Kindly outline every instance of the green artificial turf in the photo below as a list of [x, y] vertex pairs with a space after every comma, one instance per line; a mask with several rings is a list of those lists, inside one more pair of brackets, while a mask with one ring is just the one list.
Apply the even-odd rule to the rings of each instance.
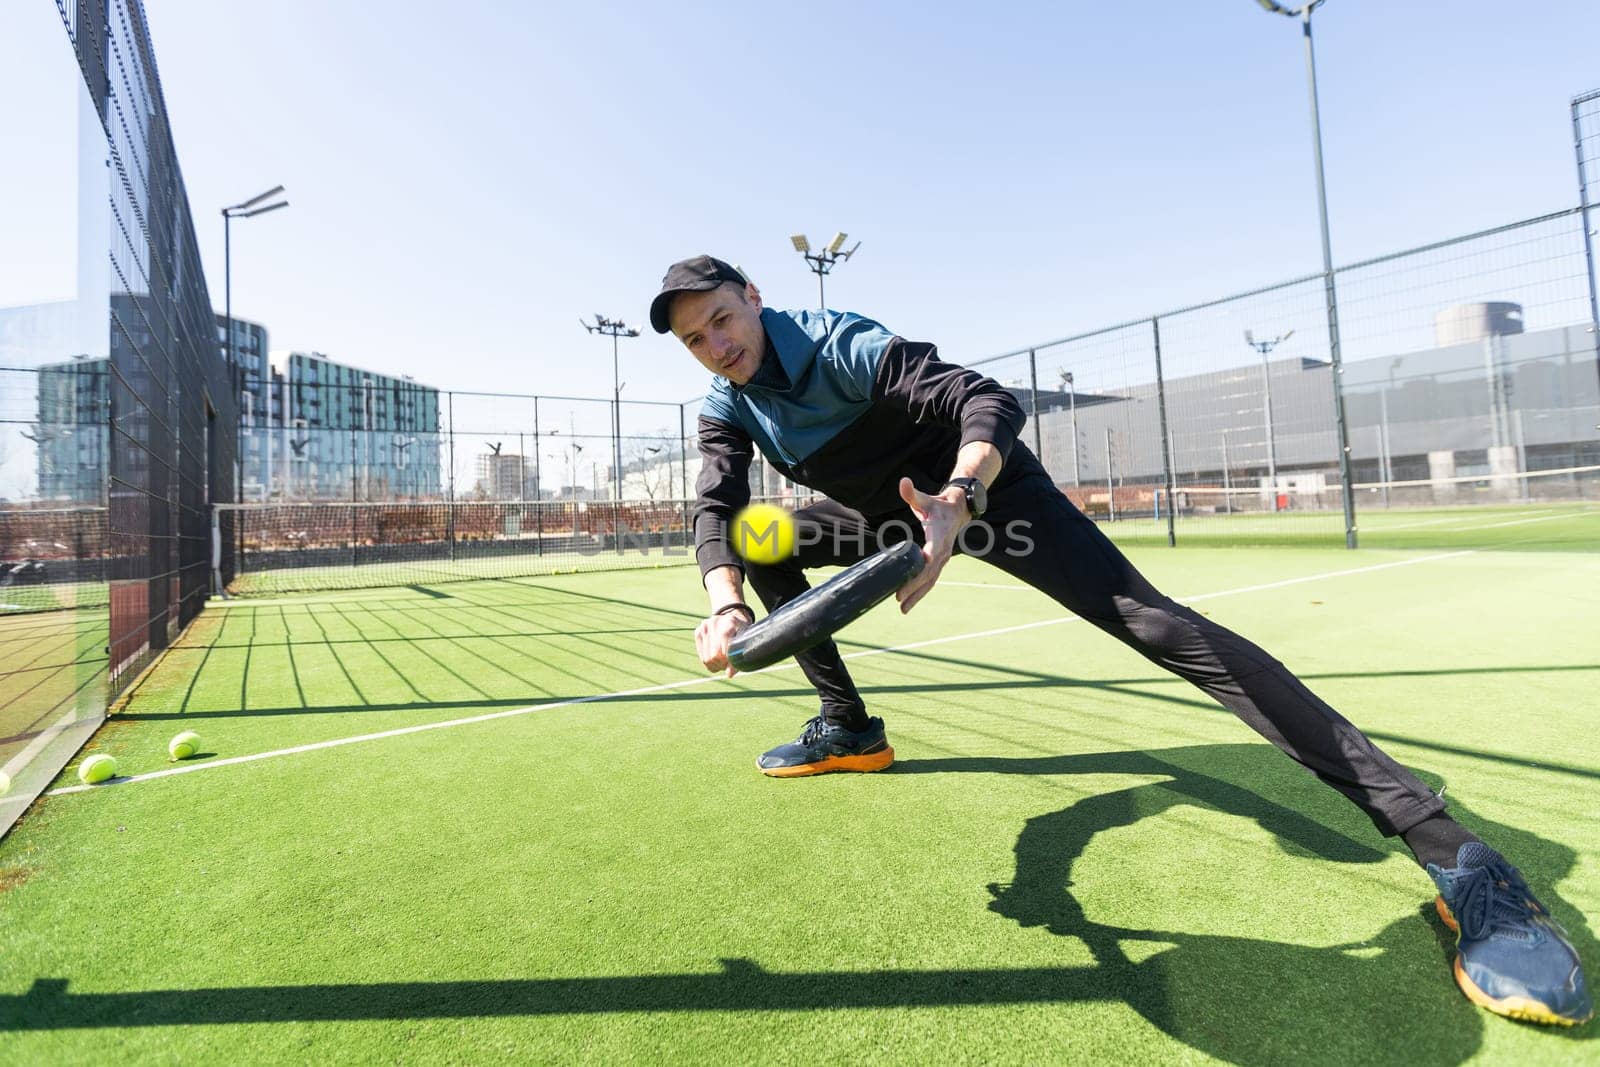
[[[0, 1058], [8, 1062], [466, 1062], [499, 1058], [616, 1061], [1595, 1063], [1597, 1028], [1550, 1032], [1474, 1009], [1449, 980], [1450, 938], [1433, 914], [1427, 878], [1354, 809], [1198, 693], [1087, 626], [1063, 612], [993, 569], [958, 559], [935, 594], [906, 618], [886, 604], [842, 636], [855, 675], [898, 750], [891, 772], [777, 782], [754, 772], [755, 754], [794, 735], [815, 702], [796, 669], [707, 680], [689, 640], [704, 603], [693, 568], [487, 581], [213, 604], [84, 752], [111, 752], [128, 775], [167, 769], [165, 742], [182, 728], [201, 732], [204, 755], [182, 767], [640, 688], [687, 684], [47, 797], [0, 844]], [[1449, 799], [1456, 816], [1519, 863], [1591, 965], [1600, 968], [1589, 916], [1600, 916], [1600, 743], [1591, 722], [1600, 670], [1600, 552], [1287, 549], [1135, 549], [1135, 561], [1159, 586], [1263, 644]], [[1600, 520], [1589, 513], [1588, 545], [1600, 549]]]

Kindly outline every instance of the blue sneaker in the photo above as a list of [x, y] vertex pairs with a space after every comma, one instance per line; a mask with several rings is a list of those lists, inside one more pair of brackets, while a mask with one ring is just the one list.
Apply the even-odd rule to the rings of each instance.
[[1460, 847], [1453, 870], [1429, 864], [1427, 869], [1439, 890], [1435, 905], [1444, 923], [1457, 933], [1457, 954], [1453, 968], [1457, 984], [1471, 1001], [1495, 1013], [1533, 1022], [1570, 1026], [1585, 1022], [1594, 1014], [1581, 962], [1562, 929], [1529, 890], [1519, 871], [1482, 842], [1471, 842]]
[[777, 777], [794, 777], [841, 771], [869, 772], [881, 770], [893, 764], [894, 753], [886, 738], [884, 724], [881, 718], [869, 718], [867, 729], [857, 732], [829, 722], [819, 715], [807, 722], [799, 739], [770, 750], [758, 758], [757, 766], [765, 775]]

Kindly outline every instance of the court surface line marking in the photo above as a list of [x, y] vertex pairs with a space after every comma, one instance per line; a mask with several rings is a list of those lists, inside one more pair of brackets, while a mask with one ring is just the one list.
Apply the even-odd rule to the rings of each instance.
[[[105, 783], [62, 787], [40, 794], [46, 798], [74, 794], [313, 751], [508, 718], [577, 705], [662, 692], [724, 680], [721, 672], [672, 682], [593, 695], [472, 716], [323, 741], [191, 765], [182, 765], [148, 773], [115, 778]], [[1323, 573], [1173, 599], [1188, 603], [1279, 588], [1321, 580], [1368, 573], [1476, 554], [1480, 549], [1470, 549]], [[1043, 627], [1083, 621], [1076, 615], [1065, 616], [964, 634], [944, 636], [923, 641], [850, 653], [842, 658], [855, 659], [1037, 629]], [[791, 661], [749, 674], [753, 675], [797, 668]], [[1028, 587], [989, 586], [998, 589]]]

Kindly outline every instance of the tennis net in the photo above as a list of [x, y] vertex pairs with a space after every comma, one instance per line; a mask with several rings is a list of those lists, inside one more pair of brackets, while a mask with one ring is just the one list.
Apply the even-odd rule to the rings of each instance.
[[213, 526], [214, 562], [232, 551], [233, 576], [226, 586], [229, 594], [246, 596], [324, 590], [433, 584], [443, 582], [681, 564], [693, 559], [687, 528], [690, 505], [683, 500], [607, 501], [226, 504], [216, 506]]

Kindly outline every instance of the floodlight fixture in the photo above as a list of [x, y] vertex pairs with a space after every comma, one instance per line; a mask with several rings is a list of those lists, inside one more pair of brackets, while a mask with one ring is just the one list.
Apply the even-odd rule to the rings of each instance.
[[819, 251], [812, 253], [808, 238], [801, 234], [791, 235], [791, 241], [796, 251], [800, 253], [807, 262], [809, 268], [818, 275], [819, 285], [819, 308], [825, 311], [826, 307], [824, 278], [839, 261], [848, 260], [860, 246], [859, 240], [849, 251], [841, 251], [848, 237], [847, 233], [838, 230], [827, 245]]
[[1270, 13], [1278, 14], [1294, 18], [1299, 18], [1318, 7], [1325, 0], [1313, 0], [1296, 8], [1289, 8], [1273, 0], [1257, 0], [1261, 7]]
[[248, 218], [256, 216], [289, 206], [289, 202], [287, 200], [246, 211], [236, 212], [233, 217], [242, 218]]
[[224, 209], [225, 211], [236, 212], [250, 208], [284, 191], [284, 186], [280, 184], [244, 202]]

